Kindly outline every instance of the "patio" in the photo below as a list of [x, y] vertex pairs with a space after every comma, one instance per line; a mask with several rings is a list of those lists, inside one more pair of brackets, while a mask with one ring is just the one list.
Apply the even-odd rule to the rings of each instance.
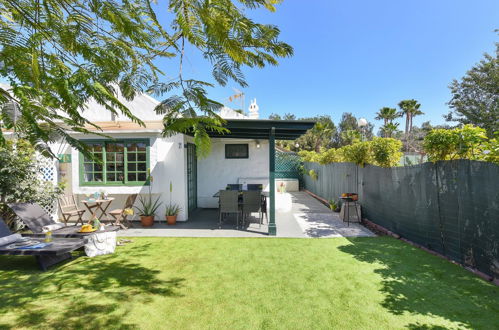
[[[332, 212], [325, 206], [305, 192], [290, 192], [289, 194], [276, 194], [276, 217], [277, 237], [303, 238], [314, 237], [352, 237], [375, 236], [372, 232], [357, 223], [350, 223], [350, 226], [340, 220], [338, 214]], [[255, 213], [248, 227], [239, 231], [235, 227], [235, 218], [230, 218], [223, 224], [221, 229], [218, 228], [218, 209], [196, 209], [187, 222], [179, 222], [174, 226], [167, 226], [164, 221], [149, 228], [140, 227], [139, 223], [134, 224], [134, 227], [118, 232], [118, 236], [135, 237], [263, 237], [268, 237], [268, 226], [265, 217], [261, 228]]]

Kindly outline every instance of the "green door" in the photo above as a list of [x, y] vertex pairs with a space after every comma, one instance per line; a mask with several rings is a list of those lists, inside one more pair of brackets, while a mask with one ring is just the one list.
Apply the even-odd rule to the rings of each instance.
[[188, 210], [189, 214], [195, 209], [197, 208], [197, 165], [196, 146], [191, 143], [187, 143], [187, 169], [188, 191]]

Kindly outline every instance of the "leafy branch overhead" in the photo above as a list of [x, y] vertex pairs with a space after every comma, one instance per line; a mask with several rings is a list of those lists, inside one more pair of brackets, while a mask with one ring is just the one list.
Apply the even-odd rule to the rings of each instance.
[[[165, 98], [156, 111], [164, 114], [165, 134], [191, 131], [205, 153], [209, 148], [208, 131], [225, 132], [223, 121], [215, 112], [221, 104], [208, 98], [206, 90], [214, 84], [185, 77], [182, 67], [186, 51], [199, 51], [211, 66], [214, 83], [225, 86], [230, 80], [247, 87], [242, 67], [258, 68], [278, 64], [277, 59], [293, 55], [292, 48], [278, 39], [280, 32], [276, 26], [256, 23], [245, 15], [244, 10], [262, 8], [273, 11], [280, 0], [174, 0], [152, 3], [148, 0], [109, 1], [99, 0], [0, 0], [0, 78], [9, 83], [10, 87], [0, 86], [0, 119], [4, 129], [13, 129], [32, 142], [50, 142], [63, 137], [73, 146], [82, 149], [83, 145], [69, 135], [71, 131], [89, 133], [88, 128], [93, 126], [84, 116], [87, 102], [94, 100], [112, 113], [124, 115], [136, 123], [143, 124], [119, 99], [120, 95], [131, 101], [139, 92], [150, 91]], [[160, 23], [157, 14], [170, 11], [170, 22]], [[5, 142], [0, 132], [0, 144]]]

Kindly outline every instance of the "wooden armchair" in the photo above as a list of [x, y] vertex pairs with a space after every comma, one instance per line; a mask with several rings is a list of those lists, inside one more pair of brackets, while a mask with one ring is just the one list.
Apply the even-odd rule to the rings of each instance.
[[80, 221], [83, 226], [84, 223], [82, 217], [86, 210], [78, 208], [78, 205], [75, 198], [73, 194], [69, 196], [63, 196], [58, 199], [59, 208], [60, 208], [64, 223], [67, 224], [69, 220], [73, 217], [77, 217], [75, 227]]

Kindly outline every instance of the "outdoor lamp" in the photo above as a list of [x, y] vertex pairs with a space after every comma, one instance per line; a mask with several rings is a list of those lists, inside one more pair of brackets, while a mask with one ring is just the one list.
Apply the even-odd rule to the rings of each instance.
[[261, 147], [260, 142], [259, 140], [256, 140], [256, 148], [260, 149], [259, 148]]
[[365, 118], [361, 118], [359, 119], [358, 119], [357, 123], [359, 127], [364, 127], [368, 125], [368, 123], [366, 119]]

